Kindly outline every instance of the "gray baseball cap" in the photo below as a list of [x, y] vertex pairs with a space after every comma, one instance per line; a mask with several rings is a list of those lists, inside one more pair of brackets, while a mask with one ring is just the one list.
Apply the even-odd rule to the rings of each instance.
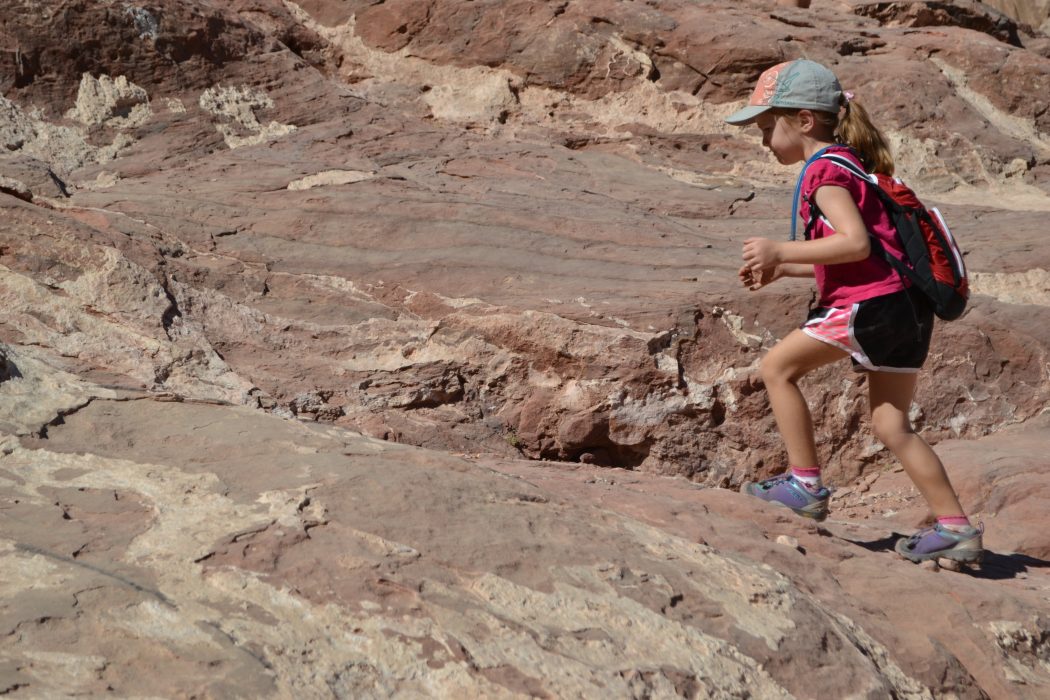
[[775, 65], [761, 74], [747, 106], [724, 120], [729, 123], [742, 126], [752, 123], [758, 116], [772, 108], [809, 109], [837, 114], [841, 105], [842, 91], [839, 81], [831, 71], [819, 63], [800, 59]]

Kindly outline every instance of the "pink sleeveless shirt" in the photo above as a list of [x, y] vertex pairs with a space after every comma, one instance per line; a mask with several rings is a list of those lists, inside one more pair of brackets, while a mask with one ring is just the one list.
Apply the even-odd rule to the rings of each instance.
[[[907, 286], [887, 263], [873, 254], [861, 261], [828, 265], [814, 265], [815, 278], [820, 298], [820, 307], [840, 307], [902, 290]], [[897, 239], [895, 229], [880, 201], [869, 185], [841, 167], [827, 160], [818, 159], [808, 167], [802, 184], [800, 210], [803, 226], [809, 221], [811, 200], [819, 187], [828, 185], [842, 187], [850, 193], [870, 234], [881, 241], [886, 250], [898, 258], [903, 258], [904, 254]], [[827, 219], [821, 217], [815, 223], [809, 235], [813, 240], [835, 234]], [[828, 152], [848, 158], [862, 170], [864, 168], [851, 150], [845, 147], [831, 147]]]

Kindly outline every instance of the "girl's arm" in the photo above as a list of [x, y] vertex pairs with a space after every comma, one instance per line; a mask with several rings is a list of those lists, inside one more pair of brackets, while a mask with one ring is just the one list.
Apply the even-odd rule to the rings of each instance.
[[781, 271], [780, 277], [786, 277], [810, 278], [814, 277], [814, 270], [812, 264], [799, 263], [793, 264], [789, 263], [785, 263], [778, 266]]
[[831, 185], [818, 187], [814, 194], [815, 202], [835, 231], [833, 235], [809, 241], [774, 241], [762, 238], [745, 239], [743, 254], [746, 264], [756, 272], [778, 265], [789, 264], [827, 265], [859, 261], [867, 258], [870, 253], [869, 233], [851, 194], [844, 188]]

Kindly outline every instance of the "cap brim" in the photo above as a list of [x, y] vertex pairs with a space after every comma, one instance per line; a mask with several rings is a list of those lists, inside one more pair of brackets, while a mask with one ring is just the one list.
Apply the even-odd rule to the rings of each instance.
[[724, 121], [731, 124], [740, 126], [747, 125], [754, 121], [758, 116], [771, 109], [771, 106], [753, 105], [744, 108], [726, 118]]

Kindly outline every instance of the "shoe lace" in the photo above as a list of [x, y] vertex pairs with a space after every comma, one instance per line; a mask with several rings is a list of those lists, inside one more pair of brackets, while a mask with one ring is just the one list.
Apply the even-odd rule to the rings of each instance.
[[909, 537], [908, 538], [906, 543], [908, 547], [913, 547], [919, 543], [924, 537], [932, 532], [937, 532], [937, 525], [932, 525], [918, 531]]
[[779, 475], [762, 481], [759, 485], [763, 490], [768, 490], [791, 479], [791, 475]]
[[[916, 542], [928, 534], [932, 532], [949, 533], [949, 530], [938, 523], [920, 530], [909, 538], [909, 543]], [[976, 531], [978, 535], [983, 535], [984, 529], [984, 522], [979, 522], [975, 525], [971, 525], [972, 529]], [[955, 535], [961, 534], [951, 530], [950, 534]]]

